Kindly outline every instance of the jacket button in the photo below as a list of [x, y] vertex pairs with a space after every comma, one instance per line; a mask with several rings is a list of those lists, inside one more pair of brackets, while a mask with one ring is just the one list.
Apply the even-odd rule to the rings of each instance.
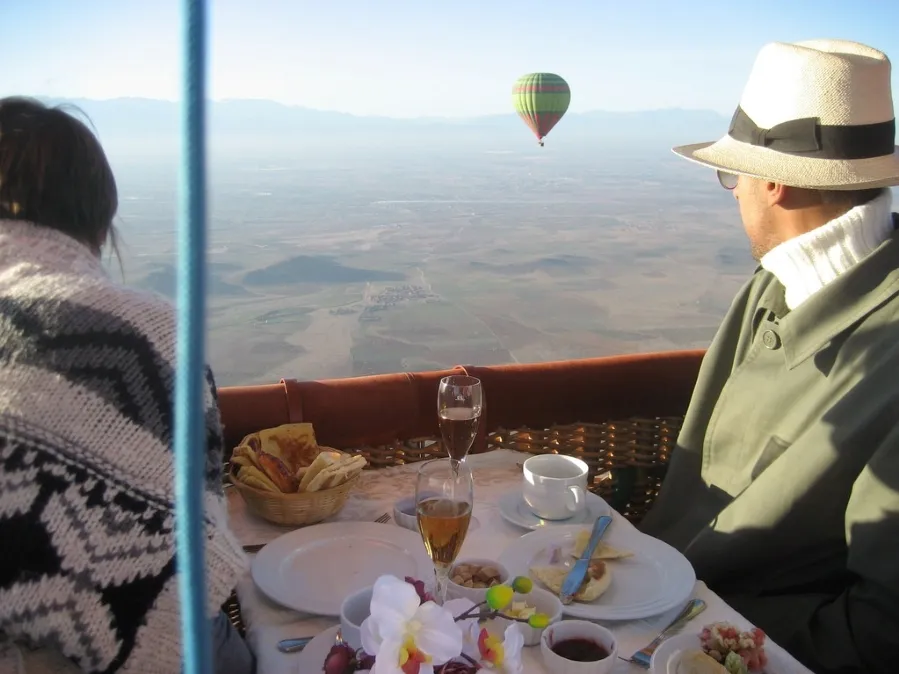
[[762, 340], [763, 344], [767, 349], [774, 350], [780, 347], [780, 339], [778, 334], [772, 330], [766, 330], [762, 335]]

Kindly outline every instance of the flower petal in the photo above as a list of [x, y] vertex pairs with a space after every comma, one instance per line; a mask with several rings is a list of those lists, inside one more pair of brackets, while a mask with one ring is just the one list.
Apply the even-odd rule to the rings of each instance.
[[399, 640], [387, 640], [382, 642], [380, 651], [371, 670], [371, 674], [403, 674], [399, 666], [399, 654], [401, 643]]
[[507, 655], [510, 653], [520, 653], [524, 645], [524, 638], [518, 623], [512, 622], [506, 629], [504, 633], [504, 649]]
[[455, 599], [451, 599], [444, 602], [443, 607], [452, 613], [455, 618], [474, 608], [476, 604], [468, 598], [457, 598]]
[[374, 584], [370, 608], [370, 616], [377, 624], [377, 632], [385, 639], [389, 637], [401, 640], [406, 624], [414, 615], [419, 606], [420, 600], [413, 586], [393, 576], [385, 575], [378, 578]]
[[361, 640], [363, 650], [370, 655], [376, 656], [380, 651], [383, 640], [379, 631], [377, 622], [369, 616], [365, 619], [360, 627]]
[[521, 674], [523, 670], [521, 658], [521, 654], [524, 643], [524, 638], [518, 623], [512, 623], [505, 629], [503, 642], [504, 654], [503, 670], [505, 674]]
[[431, 656], [434, 665], [440, 665], [456, 657], [461, 653], [463, 644], [463, 633], [459, 625], [455, 622], [453, 614], [444, 607], [428, 602], [420, 606], [414, 618], [422, 624], [415, 635], [416, 647]]
[[477, 660], [480, 656], [478, 643], [480, 628], [476, 620], [469, 621], [464, 621], [464, 623], [458, 623], [462, 629], [463, 639], [462, 653], [471, 658]]

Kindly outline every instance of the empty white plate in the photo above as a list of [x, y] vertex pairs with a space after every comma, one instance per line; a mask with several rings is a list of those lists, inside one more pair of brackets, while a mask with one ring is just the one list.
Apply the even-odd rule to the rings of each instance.
[[[633, 557], [606, 561], [611, 577], [611, 587], [595, 602], [573, 602], [562, 609], [565, 615], [592, 620], [624, 620], [639, 619], [657, 615], [682, 604], [692, 593], [696, 579], [692, 566], [682, 554], [664, 542], [641, 533], [627, 522], [616, 518], [602, 539], [615, 547], [633, 552]], [[576, 560], [571, 556], [577, 534], [588, 529], [592, 523], [583, 525], [564, 525], [542, 528], [522, 536], [507, 547], [498, 560], [514, 575], [534, 576], [529, 572], [532, 566], [558, 565], [570, 569]]]
[[339, 616], [342, 601], [346, 596], [373, 584], [379, 576], [389, 574], [402, 578], [408, 575], [425, 581], [433, 575], [433, 566], [419, 534], [399, 527], [370, 522], [333, 522], [295, 530], [274, 540], [259, 551], [252, 563], [252, 578], [259, 589], [274, 602], [297, 611], [328, 616]]
[[563, 520], [546, 520], [535, 515], [524, 500], [522, 493], [518, 490], [505, 493], [498, 500], [498, 506], [501, 516], [507, 521], [515, 525], [528, 529], [534, 530], [546, 527], [587, 523], [591, 525], [600, 516], [612, 514], [610, 506], [599, 496], [589, 491], [585, 499], [585, 508], [579, 513]]

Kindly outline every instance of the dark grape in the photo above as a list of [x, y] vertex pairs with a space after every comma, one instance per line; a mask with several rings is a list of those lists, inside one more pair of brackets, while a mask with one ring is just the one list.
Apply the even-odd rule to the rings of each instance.
[[428, 593], [427, 593], [424, 582], [408, 576], [404, 578], [405, 582], [413, 585], [419, 597], [421, 603], [424, 603], [428, 601], [434, 601], [434, 597]]
[[355, 651], [346, 644], [333, 645], [324, 662], [323, 670], [325, 674], [351, 674], [356, 671]]
[[469, 663], [458, 661], [452, 661], [434, 670], [438, 674], [476, 674], [481, 668]]

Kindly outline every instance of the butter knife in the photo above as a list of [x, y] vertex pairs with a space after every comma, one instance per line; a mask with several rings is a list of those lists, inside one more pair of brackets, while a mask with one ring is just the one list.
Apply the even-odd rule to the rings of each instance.
[[573, 597], [580, 588], [586, 576], [592, 555], [600, 540], [613, 520], [611, 516], [601, 516], [595, 521], [589, 541], [580, 558], [575, 563], [563, 582], [560, 594], [562, 604], [567, 605], [571, 603]]

